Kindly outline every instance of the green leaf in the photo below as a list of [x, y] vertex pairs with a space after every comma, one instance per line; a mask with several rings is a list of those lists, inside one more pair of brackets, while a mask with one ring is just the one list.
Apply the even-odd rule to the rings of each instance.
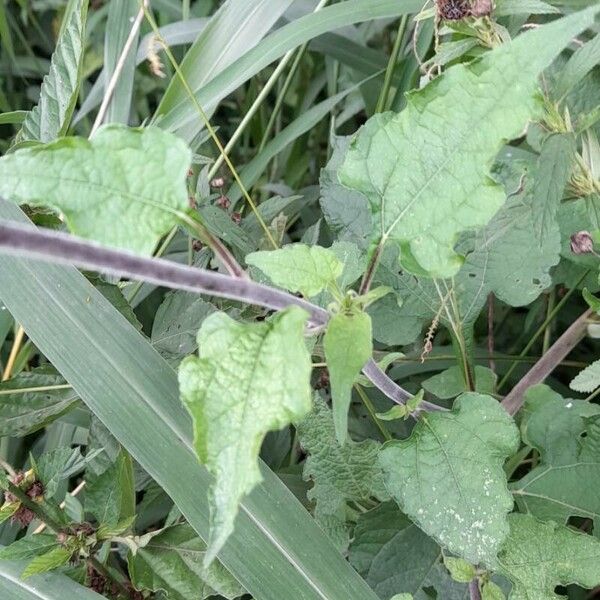
[[337, 442], [332, 413], [321, 398], [316, 395], [314, 410], [298, 426], [298, 433], [301, 445], [308, 454], [303, 473], [305, 479], [314, 481], [314, 485], [308, 494], [309, 499], [316, 502], [315, 516], [319, 519], [324, 517], [338, 514], [348, 501], [365, 502], [374, 496], [383, 500], [389, 498], [383, 483], [382, 471], [377, 464], [377, 454], [380, 447], [379, 443], [369, 439], [359, 443], [349, 440], [342, 446]]
[[384, 471], [388, 490], [404, 512], [421, 528], [453, 553], [475, 564], [493, 565], [498, 550], [508, 532], [506, 517], [513, 505], [502, 466], [506, 458], [517, 451], [519, 442], [518, 431], [512, 420], [494, 398], [474, 393], [466, 393], [456, 399], [453, 411], [422, 414], [409, 439], [386, 443], [380, 453], [380, 463]]
[[125, 450], [121, 450], [114, 464], [103, 473], [86, 488], [85, 511], [94, 515], [100, 525], [108, 527], [116, 527], [120, 522], [132, 519], [135, 515], [135, 486], [132, 459]]
[[[73, 268], [61, 267], [0, 255], [0, 296], [7, 308], [24, 327], [29, 338], [77, 390], [81, 398], [148, 473], [171, 497], [190, 524], [206, 540], [209, 532], [209, 507], [204, 491], [212, 484], [212, 477], [196, 459], [192, 441], [190, 416], [180, 401], [176, 373], [139, 333]], [[375, 600], [376, 596], [329, 541], [305, 509], [276, 474], [262, 465], [263, 481], [242, 503], [235, 530], [218, 557], [256, 600], [281, 600], [294, 590], [300, 600]], [[22, 212], [12, 204], [0, 201], [0, 217], [27, 222]], [[0, 574], [6, 564], [0, 560]]]
[[523, 440], [539, 451], [541, 458], [540, 464], [517, 482], [511, 485], [511, 489], [520, 507], [542, 519], [549, 519], [565, 524], [571, 515], [600, 520], [600, 498], [597, 491], [600, 484], [600, 407], [580, 400], [566, 400], [546, 386], [537, 386], [528, 391], [524, 410], [527, 416], [522, 424]]
[[300, 308], [290, 307], [265, 322], [254, 324], [237, 323], [224, 313], [215, 313], [206, 319], [198, 333], [199, 357], [189, 357], [180, 365], [179, 378], [182, 398], [192, 417], [194, 426], [194, 444], [200, 460], [217, 479], [209, 492], [211, 511], [211, 527], [206, 558], [207, 565], [213, 560], [233, 530], [240, 501], [263, 479], [257, 461], [261, 444], [268, 431], [277, 430], [301, 419], [311, 408], [310, 384], [311, 360], [302, 336], [308, 315]]
[[82, 456], [80, 447], [73, 448], [67, 447], [60, 447], [43, 454], [35, 463], [35, 471], [37, 476], [44, 485], [44, 496], [51, 499], [56, 493], [58, 486], [60, 482], [71, 477], [84, 469], [87, 462], [95, 457], [102, 450], [90, 451], [86, 457]]
[[0, 524], [3, 523], [14, 515], [14, 514], [20, 507], [20, 502], [6, 502], [0, 506]]
[[26, 536], [13, 543], [9, 546], [5, 547], [0, 550], [0, 561], [17, 561], [30, 560], [36, 557], [47, 553], [58, 545], [55, 534], [37, 534]]
[[577, 532], [552, 522], [542, 523], [530, 515], [514, 514], [509, 517], [510, 533], [498, 557], [499, 571], [513, 582], [513, 588], [508, 600], [548, 600], [564, 598], [553, 591], [558, 584], [576, 584], [588, 589], [600, 584], [600, 541], [588, 535]]
[[299, 292], [309, 298], [318, 294], [329, 286], [334, 285], [338, 277], [342, 275], [343, 265], [331, 250], [317, 246], [310, 247], [303, 244], [291, 244], [277, 250], [251, 253], [246, 258], [246, 263], [257, 267], [276, 285], [294, 293]]
[[506, 600], [506, 597], [502, 589], [496, 584], [492, 581], [485, 583], [482, 587], [481, 594], [482, 600]]
[[413, 600], [413, 595], [408, 593], [403, 593], [401, 594], [397, 594], [393, 596], [390, 600]]
[[158, 240], [178, 222], [178, 215], [187, 210], [186, 176], [191, 160], [191, 153], [182, 141], [157, 128], [131, 129], [118, 125], [109, 125], [100, 129], [90, 141], [79, 138], [66, 138], [45, 146], [19, 150], [0, 158], [0, 194], [14, 202], [36, 206], [47, 206], [63, 213], [70, 229], [78, 235], [96, 240], [102, 243], [148, 254], [152, 252]]
[[444, 556], [444, 564], [450, 573], [453, 580], [464, 583], [468, 583], [474, 579], [476, 575], [476, 570], [473, 565], [461, 558], [449, 557]]
[[600, 385], [600, 361], [595, 361], [578, 374], [570, 383], [570, 388], [576, 391], [584, 393], [590, 393], [597, 389]]
[[555, 98], [562, 98], [572, 90], [600, 61], [600, 34], [593, 38], [574, 52], [565, 66], [561, 69], [559, 77], [552, 93]]
[[[468, 391], [461, 367], [455, 366], [423, 381], [422, 386], [427, 391], [441, 399], [447, 399], [454, 398], [464, 392]], [[483, 394], [493, 394], [495, 390], [497, 379], [496, 374], [488, 368], [478, 365], [474, 367], [475, 373], [476, 391]]]
[[560, 13], [560, 10], [550, 4], [541, 0], [498, 0], [494, 12], [494, 16], [504, 16], [522, 14], [526, 15], [535, 14], [545, 14]]
[[323, 343], [325, 356], [330, 377], [334, 420], [337, 440], [343, 445], [346, 441], [348, 424], [348, 411], [351, 403], [352, 387], [362, 368], [372, 355], [372, 334], [371, 319], [366, 313], [357, 311], [349, 314], [342, 312], [333, 315], [328, 324]]
[[586, 288], [582, 289], [582, 294], [584, 299], [590, 308], [591, 308], [598, 314], [600, 314], [600, 300], [596, 297]]
[[88, 4], [88, 0], [71, 0], [64, 18], [61, 34], [51, 60], [50, 73], [45, 76], [41, 87], [38, 105], [29, 112], [23, 123], [19, 138], [25, 140], [36, 140], [46, 143], [66, 135], [78, 96], [85, 45], [85, 33]]
[[452, 67], [422, 90], [409, 96], [407, 109], [397, 115], [390, 113], [374, 116], [360, 131], [350, 148], [338, 175], [343, 184], [366, 195], [376, 222], [372, 236], [374, 242], [394, 241], [400, 246], [402, 263], [439, 278], [456, 275], [463, 261], [453, 250], [459, 232], [485, 226], [506, 200], [502, 188], [491, 179], [488, 168], [506, 140], [518, 136], [531, 118], [540, 112], [535, 96], [538, 76], [573, 37], [592, 24], [598, 9], [594, 8], [560, 20], [521, 35], [510, 44], [503, 44], [472, 65], [462, 64]]
[[0, 436], [23, 436], [38, 430], [56, 419], [72, 408], [78, 397], [76, 392], [68, 385], [60, 375], [35, 370], [30, 372], [23, 372], [7, 381], [0, 384]]
[[418, 594], [441, 555], [438, 545], [400, 512], [396, 504], [392, 502], [387, 502], [368, 512], [361, 514], [354, 529], [353, 540], [350, 548], [349, 559], [352, 564], [381, 598], [388, 598], [399, 590]]
[[59, 546], [46, 553], [38, 556], [31, 561], [24, 570], [21, 576], [23, 579], [27, 579], [33, 575], [53, 570], [68, 563], [72, 556], [72, 552], [70, 549]]
[[228, 599], [236, 598], [245, 593], [243, 589], [219, 561], [215, 561], [205, 569], [203, 563], [207, 546], [189, 525], [178, 525], [147, 535], [150, 539], [134, 552], [130, 552], [127, 559], [131, 578], [134, 585], [138, 590], [164, 591], [171, 600], [202, 600], [217, 594]]

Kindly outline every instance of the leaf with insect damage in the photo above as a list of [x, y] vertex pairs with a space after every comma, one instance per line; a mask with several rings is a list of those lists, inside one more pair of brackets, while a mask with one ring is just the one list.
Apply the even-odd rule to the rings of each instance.
[[179, 222], [179, 216], [188, 209], [186, 177], [191, 160], [191, 152], [185, 144], [174, 136], [157, 128], [133, 129], [118, 125], [109, 125], [98, 130], [91, 140], [79, 138], [64, 138], [48, 145], [22, 149], [0, 158], [0, 195], [19, 204], [48, 207], [64, 214], [67, 224], [73, 233], [102, 243], [127, 249], [144, 254], [150, 254], [160, 238]]
[[339, 173], [340, 181], [349, 188], [363, 193], [369, 202], [374, 222], [371, 239], [376, 243], [394, 242], [401, 250], [400, 261], [404, 268], [417, 274], [443, 278], [455, 275], [464, 261], [453, 249], [460, 232], [484, 227], [505, 202], [505, 191], [491, 177], [490, 166], [505, 142], [520, 135], [529, 120], [541, 111], [536, 94], [538, 77], [574, 36], [592, 24], [599, 8], [592, 8], [528, 32], [488, 53], [478, 62], [453, 66], [442, 76], [408, 98], [407, 108], [399, 114], [389, 113], [375, 115], [359, 132], [350, 147]]
[[494, 398], [476, 393], [465, 393], [456, 400], [452, 411], [423, 414], [408, 440], [388, 442], [380, 452], [380, 464], [384, 470], [387, 489], [403, 510], [417, 525], [451, 552], [475, 564], [494, 565], [497, 552], [508, 533], [506, 515], [512, 508], [513, 502], [502, 466], [507, 457], [517, 451], [519, 442], [518, 430], [511, 418]]
[[186, 358], [180, 366], [179, 377], [181, 396], [193, 419], [195, 448], [200, 459], [215, 476], [215, 483], [209, 491], [211, 529], [205, 561], [210, 564], [233, 530], [239, 503], [262, 479], [258, 463], [258, 453], [266, 433], [302, 419], [311, 409], [310, 375], [312, 363], [303, 338], [304, 326], [309, 315], [300, 308], [290, 307], [264, 322], [252, 324], [237, 323], [224, 313], [214, 313], [205, 319], [198, 334], [199, 356]]

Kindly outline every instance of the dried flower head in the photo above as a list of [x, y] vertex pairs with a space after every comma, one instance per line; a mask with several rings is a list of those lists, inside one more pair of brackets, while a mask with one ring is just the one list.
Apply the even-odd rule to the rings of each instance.
[[445, 20], [454, 21], [460, 20], [465, 18], [471, 14], [471, 7], [468, 0], [437, 0], [437, 9], [440, 18]]
[[489, 16], [493, 10], [494, 6], [492, 0], [473, 0], [470, 11], [472, 16], [479, 17]]
[[221, 195], [216, 201], [216, 206], [226, 210], [230, 207], [231, 203], [228, 197], [224, 195]]
[[155, 76], [163, 79], [166, 75], [164, 71], [164, 66], [162, 62], [158, 53], [160, 49], [160, 43], [155, 39], [151, 41], [150, 45], [147, 59], [150, 72]]
[[222, 177], [214, 177], [210, 182], [210, 186], [214, 188], [222, 188], [225, 184], [225, 179]]
[[594, 249], [593, 250], [594, 243], [591, 234], [587, 231], [580, 231], [573, 234], [570, 239], [570, 247], [572, 252], [577, 255], [593, 253]]
[[240, 213], [238, 212], [233, 212], [231, 215], [231, 219], [235, 224], [239, 224], [240, 223], [242, 218]]

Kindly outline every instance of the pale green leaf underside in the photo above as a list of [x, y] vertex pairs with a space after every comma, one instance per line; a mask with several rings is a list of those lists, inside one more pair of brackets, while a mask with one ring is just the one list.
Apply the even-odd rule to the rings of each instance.
[[369, 201], [375, 222], [374, 241], [392, 239], [401, 246], [403, 264], [436, 277], [450, 277], [457, 272], [463, 260], [452, 249], [460, 232], [485, 226], [505, 201], [505, 192], [490, 177], [489, 167], [504, 143], [520, 134], [527, 123], [539, 111], [535, 94], [538, 76], [573, 37], [592, 23], [597, 8], [579, 13], [526, 33], [486, 54], [482, 60], [471, 65], [461, 64], [453, 67], [422, 90], [409, 96], [407, 108], [399, 114], [388, 113], [374, 116], [362, 129], [351, 146], [339, 173], [340, 181], [348, 187], [364, 193]]
[[587, 534], [583, 534], [551, 522], [542, 523], [530, 515], [514, 514], [509, 517], [510, 533], [498, 558], [501, 573], [510, 579], [514, 585], [508, 600], [550, 600], [564, 598], [553, 591], [557, 585], [577, 584], [588, 589], [600, 584], [600, 541]]
[[146, 254], [151, 253], [159, 239], [178, 222], [178, 214], [188, 209], [186, 177], [191, 160], [191, 152], [181, 140], [157, 128], [132, 129], [119, 125], [109, 125], [100, 129], [90, 141], [79, 138], [65, 138], [45, 146], [23, 149], [0, 158], [0, 195], [16, 203], [49, 207], [63, 214], [72, 233], [107, 244]]
[[267, 431], [276, 430], [299, 420], [311, 410], [310, 380], [311, 362], [303, 337], [304, 327], [308, 314], [300, 308], [290, 307], [265, 322], [253, 324], [238, 323], [223, 313], [215, 313], [206, 318], [198, 334], [199, 357], [188, 357], [180, 367], [179, 378], [182, 397], [193, 419], [195, 448], [200, 459], [217, 479], [209, 492], [211, 511], [211, 529], [206, 559], [207, 563], [211, 562], [232, 531], [239, 503], [262, 479], [258, 463], [258, 453]]
[[587, 367], [582, 371], [571, 381], [570, 386], [573, 390], [584, 393], [591, 393], [600, 386], [600, 361], [596, 361]]
[[299, 292], [308, 297], [313, 297], [330, 285], [335, 284], [336, 280], [343, 273], [343, 265], [331, 250], [317, 246], [310, 247], [303, 244], [292, 244], [277, 250], [251, 253], [246, 258], [247, 264], [258, 267], [274, 284], [294, 293]]
[[512, 508], [513, 502], [502, 466], [506, 458], [518, 450], [519, 438], [518, 431], [512, 420], [494, 398], [475, 393], [465, 393], [456, 400], [452, 412], [423, 414], [409, 439], [387, 443], [380, 453], [380, 463], [384, 470], [388, 490], [404, 512], [422, 529], [450, 551], [475, 564], [493, 565], [498, 550], [508, 533], [506, 515]]
[[20, 133], [20, 139], [50, 142], [66, 134], [77, 99], [85, 45], [85, 34], [88, 0], [76, 0], [68, 14], [64, 16], [66, 20], [51, 60], [50, 72], [44, 78], [40, 91], [39, 103], [27, 114]]
[[163, 590], [171, 600], [202, 600], [217, 594], [228, 599], [236, 598], [245, 593], [243, 589], [221, 563], [216, 561], [206, 568], [202, 565], [207, 547], [203, 541], [189, 525], [177, 525], [153, 534], [150, 540], [142, 547], [138, 549], [134, 556], [131, 552], [128, 557], [129, 572], [136, 588], [155, 591]]
[[385, 489], [381, 468], [377, 465], [377, 456], [380, 446], [375, 440], [366, 440], [359, 443], [349, 440], [341, 447], [336, 438], [332, 413], [323, 400], [317, 396], [314, 403], [314, 410], [299, 424], [298, 429], [301, 445], [308, 454], [304, 469], [304, 479], [314, 481], [314, 487], [308, 492], [309, 499], [316, 501], [316, 513], [318, 517], [324, 515], [333, 515], [348, 501], [366, 501], [373, 496], [383, 500], [389, 497]]

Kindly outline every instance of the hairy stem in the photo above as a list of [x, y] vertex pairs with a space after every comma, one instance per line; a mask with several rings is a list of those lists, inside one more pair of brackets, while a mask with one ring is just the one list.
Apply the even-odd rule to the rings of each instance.
[[[193, 268], [161, 259], [145, 258], [132, 253], [110, 248], [66, 234], [47, 230], [37, 230], [31, 227], [0, 221], [0, 252], [61, 264], [71, 265], [112, 275], [147, 281], [156, 285], [198, 293], [203, 293], [259, 306], [273, 310], [280, 310], [292, 305], [299, 306], [308, 312], [311, 325], [317, 327], [323, 326], [328, 322], [329, 314], [326, 310], [291, 294], [256, 283], [248, 279], [236, 278], [206, 270]], [[404, 404], [412, 395], [392, 381], [371, 358], [362, 371], [372, 383], [394, 402]], [[424, 402], [420, 405], [420, 410], [443, 410], [435, 404]]]
[[52, 517], [45, 509], [42, 504], [34, 501], [20, 488], [16, 485], [9, 481], [5, 488], [18, 499], [20, 503], [33, 512], [39, 520], [43, 522], [56, 533], [63, 531], [65, 527]]
[[470, 600], [481, 600], [481, 595], [479, 587], [478, 579], [476, 578], [469, 583], [469, 592]]
[[543, 382], [573, 349], [585, 335], [588, 321], [593, 312], [590, 308], [580, 316], [563, 334], [519, 382], [505, 398], [502, 402], [502, 406], [512, 415], [516, 414], [523, 404], [526, 391], [531, 387]]

